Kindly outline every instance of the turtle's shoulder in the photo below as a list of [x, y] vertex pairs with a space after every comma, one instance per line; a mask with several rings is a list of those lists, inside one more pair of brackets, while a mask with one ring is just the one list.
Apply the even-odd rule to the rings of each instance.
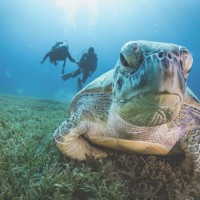
[[111, 96], [112, 94], [112, 88], [113, 74], [113, 70], [111, 70], [103, 74], [90, 83], [86, 86], [79, 92], [76, 94], [71, 103], [69, 109], [70, 111], [74, 110], [75, 107], [77, 107], [77, 104], [85, 103], [87, 101], [88, 104], [89, 102], [89, 98], [91, 102], [94, 98], [94, 102], [96, 97], [97, 96], [101, 96], [101, 98], [104, 98], [104, 96]]
[[75, 97], [76, 99], [76, 96], [81, 95], [87, 93], [108, 93], [112, 92], [112, 87], [113, 75], [113, 71], [115, 70], [111, 70], [103, 74], [90, 83], [79, 92]]
[[192, 107], [194, 107], [200, 110], [200, 100], [198, 98], [192, 91], [188, 86], [186, 89], [185, 98], [185, 99], [184, 103]]

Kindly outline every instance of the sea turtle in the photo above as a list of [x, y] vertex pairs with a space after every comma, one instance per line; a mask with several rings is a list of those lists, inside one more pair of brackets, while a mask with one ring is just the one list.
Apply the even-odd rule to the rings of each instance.
[[200, 103], [198, 99], [190, 89], [186, 86], [188, 75], [192, 65], [193, 60], [191, 55], [187, 48], [175, 44], [147, 41], [130, 41], [122, 46], [119, 58], [114, 68], [96, 79], [80, 91], [73, 100], [69, 108], [70, 113], [70, 117], [60, 125], [54, 134], [56, 145], [63, 155], [70, 158], [80, 160], [85, 160], [90, 157], [97, 158], [107, 157], [107, 153], [104, 147], [132, 153], [155, 155], [160, 155], [185, 154], [185, 158], [182, 165], [186, 171], [200, 172]]

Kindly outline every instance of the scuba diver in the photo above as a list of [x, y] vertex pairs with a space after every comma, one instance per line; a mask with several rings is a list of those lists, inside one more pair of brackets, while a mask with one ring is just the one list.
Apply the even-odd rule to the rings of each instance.
[[69, 46], [67, 42], [68, 41], [63, 42], [56, 42], [56, 43], [47, 54], [46, 54], [41, 62], [42, 65], [49, 56], [49, 58], [50, 62], [56, 65], [57, 65], [57, 61], [64, 61], [62, 70], [62, 74], [64, 74], [64, 68], [66, 63], [66, 59], [69, 58], [70, 61], [75, 63], [77, 61], [73, 58], [72, 58], [71, 54], [69, 52]]
[[98, 58], [97, 57], [96, 53], [94, 53], [94, 48], [92, 47], [90, 47], [87, 52], [82, 55], [79, 61], [76, 62], [76, 64], [80, 67], [77, 70], [71, 73], [63, 75], [62, 76], [63, 81], [65, 81], [69, 79], [69, 78], [73, 78], [77, 76], [82, 73], [82, 79], [78, 78], [78, 91], [82, 89], [83, 85], [86, 81], [88, 77], [89, 77], [96, 71]]

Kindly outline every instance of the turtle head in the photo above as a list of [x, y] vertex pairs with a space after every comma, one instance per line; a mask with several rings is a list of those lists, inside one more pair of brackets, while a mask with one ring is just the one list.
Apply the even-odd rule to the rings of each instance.
[[132, 41], [127, 43], [122, 47], [119, 59], [114, 70], [113, 93], [112, 111], [116, 112], [123, 119], [132, 124], [140, 126], [157, 126], [168, 122], [178, 115], [184, 100], [185, 93], [188, 75], [192, 65], [192, 57], [189, 51], [184, 47], [173, 44], [144, 41]]

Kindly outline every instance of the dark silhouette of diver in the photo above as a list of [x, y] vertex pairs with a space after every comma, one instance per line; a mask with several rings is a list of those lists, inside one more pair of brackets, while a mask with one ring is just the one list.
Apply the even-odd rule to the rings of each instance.
[[78, 78], [78, 92], [81, 88], [82, 90], [83, 85], [86, 81], [89, 76], [90, 76], [96, 71], [98, 59], [96, 53], [94, 53], [94, 48], [92, 47], [90, 47], [87, 52], [82, 55], [79, 61], [76, 62], [76, 64], [80, 67], [75, 71], [73, 72], [68, 74], [62, 75], [62, 78], [64, 81], [70, 79], [68, 78], [73, 78], [77, 76], [82, 73], [83, 74], [82, 79]]
[[50, 62], [56, 65], [57, 65], [57, 61], [64, 61], [62, 70], [62, 74], [64, 74], [64, 68], [66, 63], [66, 59], [69, 58], [70, 61], [75, 63], [77, 61], [73, 58], [72, 58], [71, 54], [69, 52], [69, 47], [67, 42], [66, 41], [64, 42], [56, 42], [56, 43], [47, 54], [46, 54], [41, 62], [42, 65], [49, 56], [49, 58]]

